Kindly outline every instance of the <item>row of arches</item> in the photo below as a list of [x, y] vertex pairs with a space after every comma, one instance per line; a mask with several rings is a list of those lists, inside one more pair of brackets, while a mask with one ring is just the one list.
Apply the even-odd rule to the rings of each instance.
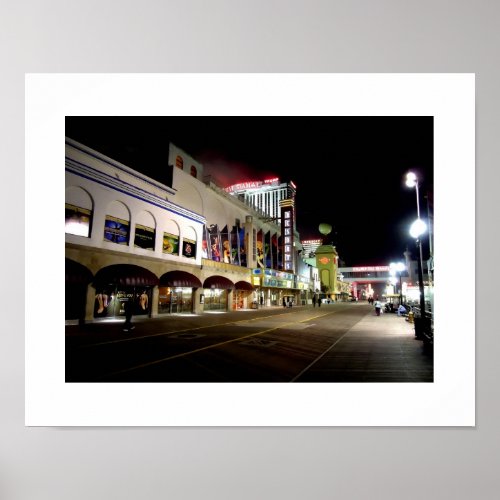
[[[68, 186], [66, 190], [66, 222], [65, 229], [67, 234], [100, 240], [100, 235], [93, 232], [101, 233], [104, 241], [110, 242], [121, 245], [130, 245], [144, 250], [157, 251], [164, 254], [180, 255], [190, 258], [196, 258], [196, 254], [198, 239], [196, 231], [192, 226], [181, 227], [173, 218], [162, 217], [160, 222], [155, 214], [147, 210], [134, 211], [122, 201], [116, 200], [108, 202], [106, 206], [96, 210], [94, 199], [89, 192], [79, 186]], [[95, 221], [95, 217], [99, 217], [99, 221]]]
[[130, 264], [115, 264], [101, 268], [94, 274], [85, 266], [66, 257], [66, 320], [82, 319], [88, 316], [89, 300], [93, 301], [93, 318], [124, 316], [125, 302], [134, 301], [134, 314], [148, 316], [165, 313], [187, 313], [194, 312], [193, 292], [201, 288], [204, 292], [200, 297], [205, 310], [215, 309], [226, 310], [232, 306], [228, 302], [228, 293], [233, 292], [237, 298], [254, 290], [250, 282], [242, 281], [234, 282], [223, 276], [215, 275], [206, 278], [203, 282], [196, 276], [185, 271], [176, 270], [167, 272], [160, 276], [143, 267]]

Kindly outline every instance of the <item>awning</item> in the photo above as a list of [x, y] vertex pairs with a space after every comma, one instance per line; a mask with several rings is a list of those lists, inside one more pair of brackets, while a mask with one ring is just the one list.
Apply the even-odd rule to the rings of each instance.
[[220, 276], [211, 276], [205, 280], [203, 284], [203, 288], [210, 289], [223, 289], [232, 290], [236, 287], [230, 280], [224, 277]]
[[159, 281], [156, 275], [146, 269], [139, 266], [127, 264], [118, 264], [105, 267], [96, 273], [94, 280], [94, 284], [97, 286], [113, 285], [130, 286], [153, 286], [158, 285]]
[[235, 289], [238, 290], [246, 290], [250, 291], [255, 289], [254, 288], [249, 282], [243, 281], [239, 281], [235, 283]]
[[73, 284], [86, 285], [93, 281], [93, 275], [89, 269], [83, 265], [77, 262], [67, 258], [65, 260], [65, 280], [66, 284]]
[[195, 276], [187, 272], [183, 271], [172, 271], [166, 273], [160, 277], [160, 286], [176, 287], [197, 288], [201, 288], [202, 284], [200, 280]]

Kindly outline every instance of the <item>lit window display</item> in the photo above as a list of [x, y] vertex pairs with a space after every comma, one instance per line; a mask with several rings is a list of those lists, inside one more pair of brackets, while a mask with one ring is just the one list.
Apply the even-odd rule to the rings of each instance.
[[71, 234], [79, 236], [90, 237], [90, 224], [92, 212], [90, 210], [65, 203], [65, 231], [67, 234]]

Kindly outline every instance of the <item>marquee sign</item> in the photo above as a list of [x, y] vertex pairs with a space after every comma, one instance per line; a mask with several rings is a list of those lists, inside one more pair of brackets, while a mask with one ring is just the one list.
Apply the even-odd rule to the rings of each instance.
[[294, 246], [294, 236], [293, 232], [294, 224], [294, 201], [291, 199], [280, 200], [281, 218], [281, 230], [283, 245], [282, 244], [283, 260], [283, 268], [285, 271], [294, 272], [294, 256], [293, 252]]
[[250, 189], [257, 189], [263, 186], [272, 185], [276, 185], [280, 183], [279, 178], [274, 178], [266, 179], [263, 181], [251, 181], [239, 183], [224, 188], [225, 191], [229, 193]]
[[352, 270], [354, 272], [362, 272], [373, 271], [371, 272], [380, 271], [389, 271], [389, 266], [366, 266], [362, 267], [353, 267]]

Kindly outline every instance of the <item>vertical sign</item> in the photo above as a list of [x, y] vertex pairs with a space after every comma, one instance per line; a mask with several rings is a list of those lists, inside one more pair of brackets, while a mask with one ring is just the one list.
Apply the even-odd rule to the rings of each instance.
[[282, 246], [283, 260], [283, 270], [294, 273], [294, 236], [293, 232], [294, 224], [294, 201], [291, 199], [280, 200], [281, 216]]

